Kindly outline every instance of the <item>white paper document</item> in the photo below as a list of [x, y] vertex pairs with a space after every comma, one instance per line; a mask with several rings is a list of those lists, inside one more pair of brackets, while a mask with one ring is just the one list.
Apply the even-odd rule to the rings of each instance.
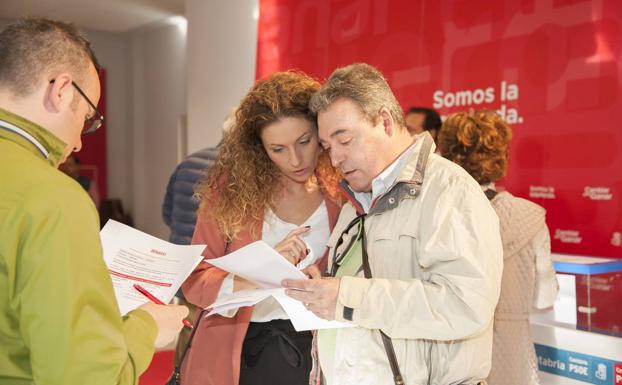
[[207, 307], [211, 309], [207, 316], [214, 314], [224, 313], [232, 309], [236, 309], [241, 307], [252, 306], [277, 293], [285, 289], [280, 288], [276, 288], [272, 289], [254, 289], [237, 291], [231, 294], [226, 296]]
[[122, 316], [149, 301], [132, 286], [139, 284], [164, 303], [170, 302], [181, 285], [203, 258], [202, 253], [207, 245], [176, 245], [162, 240], [125, 225], [113, 220], [109, 220], [100, 233], [103, 250], [104, 259], [112, 279], [113, 287]]
[[228, 272], [257, 284], [262, 288], [280, 288], [282, 279], [307, 279], [306, 275], [289, 262], [275, 250], [263, 241], [257, 241], [222, 257], [206, 260], [206, 262]]
[[271, 296], [277, 300], [289, 317], [296, 331], [321, 329], [351, 327], [355, 325], [334, 321], [329, 321], [318, 317], [310, 311], [306, 309], [302, 303], [286, 295], [285, 290], [281, 285], [281, 281], [285, 279], [308, 279], [308, 277], [285, 259], [275, 250], [263, 241], [256, 241], [236, 251], [219, 258], [206, 260], [206, 262], [228, 272], [248, 280], [257, 284], [261, 288], [235, 292], [207, 307], [211, 309], [209, 315], [223, 312], [241, 307], [252, 306]]

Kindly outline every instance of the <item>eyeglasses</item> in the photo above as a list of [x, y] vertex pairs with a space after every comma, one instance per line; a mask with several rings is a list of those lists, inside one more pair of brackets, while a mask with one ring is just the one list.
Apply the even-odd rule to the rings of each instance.
[[[72, 84], [79, 93], [87, 102], [94, 111], [91, 117], [85, 120], [83, 129], [81, 134], [84, 135], [92, 134], [103, 125], [104, 116], [99, 112], [97, 108], [82, 90], [73, 80]], [[55, 79], [51, 79], [50, 84], [55, 83]]]

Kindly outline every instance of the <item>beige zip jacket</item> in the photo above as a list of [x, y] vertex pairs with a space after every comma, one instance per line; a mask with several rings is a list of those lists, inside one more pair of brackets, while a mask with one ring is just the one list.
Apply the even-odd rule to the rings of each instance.
[[[499, 296], [503, 262], [503, 254], [498, 218], [477, 182], [460, 167], [434, 153], [435, 147], [427, 134], [416, 141], [415, 148], [392, 188], [379, 198], [366, 217], [365, 226], [372, 279], [364, 279], [362, 270], [354, 277], [342, 277], [336, 312], [338, 320], [348, 322], [345, 315], [358, 327], [338, 329], [335, 342], [334, 360], [326, 377], [328, 385], [364, 385], [393, 384], [393, 377], [378, 328], [392, 338], [398, 361], [406, 385], [422, 385], [477, 384], [488, 376], [491, 365], [493, 315]], [[335, 254], [344, 250], [333, 250], [346, 225], [357, 215], [356, 202], [352, 199], [343, 209], [329, 241], [329, 267]], [[349, 245], [347, 233], [342, 244]], [[319, 354], [322, 365], [322, 352], [320, 348]]]

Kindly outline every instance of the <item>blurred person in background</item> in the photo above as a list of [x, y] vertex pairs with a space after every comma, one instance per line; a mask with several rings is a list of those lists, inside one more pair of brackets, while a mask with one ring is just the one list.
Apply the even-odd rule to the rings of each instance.
[[442, 121], [438, 112], [432, 109], [423, 107], [410, 107], [406, 114], [405, 119], [406, 125], [412, 136], [417, 135], [425, 131], [429, 132], [436, 144], [437, 142], [437, 137], [442, 125]]
[[478, 181], [499, 217], [504, 251], [504, 266], [500, 299], [495, 311], [492, 368], [487, 381], [489, 385], [539, 385], [537, 362], [530, 331], [529, 316], [531, 309], [542, 309], [552, 306], [558, 293], [558, 286], [551, 258], [549, 231], [545, 221], [545, 210], [535, 203], [514, 196], [506, 191], [499, 191], [494, 183], [506, 175], [508, 159], [508, 149], [512, 134], [510, 128], [495, 112], [488, 110], [455, 113], [447, 118], [439, 135], [439, 145], [443, 156], [461, 166]]
[[[197, 211], [199, 207], [199, 199], [195, 195], [195, 189], [200, 181], [205, 178], [210, 168], [216, 161], [222, 140], [216, 147], [204, 148], [190, 155], [178, 165], [169, 179], [162, 207], [162, 218], [171, 231], [169, 239], [172, 243], [183, 245], [190, 245], [197, 218]], [[223, 123], [222, 132], [225, 136], [235, 121], [235, 109], [233, 109]]]
[[196, 223], [197, 217], [197, 211], [199, 204], [198, 200], [194, 196], [194, 190], [195, 186], [203, 177], [216, 160], [218, 153], [218, 147], [208, 147], [200, 150], [190, 155], [179, 164], [171, 176], [168, 183], [162, 207], [162, 218], [171, 231], [169, 239], [171, 243], [182, 245], [187, 245], [191, 244], [192, 237]]
[[92, 180], [85, 176], [81, 174], [81, 166], [80, 161], [78, 157], [74, 155], [69, 155], [66, 161], [59, 166], [59, 170], [66, 174], [77, 181], [87, 192], [93, 201], [95, 205], [95, 207], [99, 209], [100, 205], [100, 199], [99, 190], [96, 181]]

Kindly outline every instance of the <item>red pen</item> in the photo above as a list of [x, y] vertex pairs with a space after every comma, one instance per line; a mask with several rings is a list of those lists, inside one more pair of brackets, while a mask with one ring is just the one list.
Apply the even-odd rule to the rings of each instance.
[[[144, 288], [138, 284], [134, 284], [133, 287], [139, 292], [154, 303], [160, 305], [165, 305], [165, 304], [154, 296]], [[189, 327], [187, 328], [193, 329], [193, 325], [187, 320], [183, 318], [183, 323], [185, 327]]]

